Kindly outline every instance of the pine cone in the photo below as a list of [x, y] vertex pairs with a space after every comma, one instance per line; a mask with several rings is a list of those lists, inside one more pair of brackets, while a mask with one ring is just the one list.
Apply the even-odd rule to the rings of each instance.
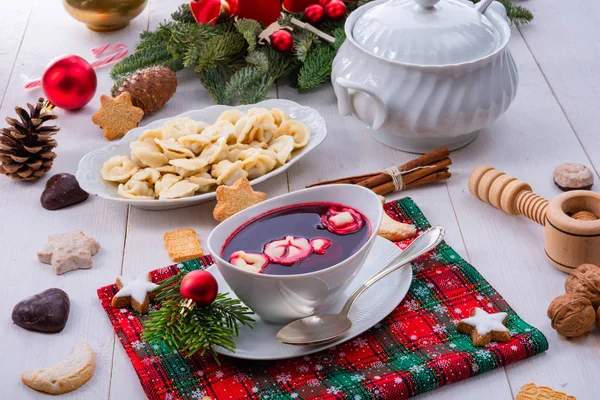
[[123, 82], [121, 86], [113, 92], [113, 98], [124, 92], [129, 92], [131, 96], [133, 105], [140, 108], [144, 111], [144, 115], [148, 115], [156, 111], [160, 108], [172, 97], [176, 90], [177, 86], [177, 80], [175, 72], [168, 68], [163, 66], [155, 66], [141, 70]]
[[48, 121], [56, 119], [56, 115], [48, 113], [42, 111], [44, 107], [44, 99], [40, 97], [36, 105], [27, 104], [30, 113], [18, 106], [14, 108], [21, 121], [7, 116], [6, 121], [11, 127], [0, 129], [0, 173], [14, 179], [33, 181], [38, 179], [51, 169], [56, 154], [52, 151], [57, 145], [56, 139], [52, 138], [60, 129], [56, 126], [42, 126]]

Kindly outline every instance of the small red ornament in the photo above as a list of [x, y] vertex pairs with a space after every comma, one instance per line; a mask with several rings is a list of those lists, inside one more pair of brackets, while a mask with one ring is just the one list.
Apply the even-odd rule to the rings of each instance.
[[74, 55], [66, 55], [58, 58], [50, 62], [43, 74], [41, 80], [42, 88], [48, 100], [53, 104], [58, 107], [69, 110], [75, 110], [83, 107], [92, 99], [95, 93], [97, 85], [97, 79], [95, 71], [89, 63], [81, 57]]
[[324, 15], [325, 11], [325, 10], [323, 6], [318, 4], [314, 4], [307, 7], [304, 12], [304, 19], [311, 24], [316, 24], [321, 21]]
[[182, 280], [180, 286], [180, 293], [184, 298], [193, 300], [198, 306], [208, 306], [214, 301], [218, 293], [218, 284], [213, 275], [206, 271], [201, 270], [198, 270], [187, 273]]
[[271, 44], [274, 49], [279, 52], [287, 52], [293, 49], [293, 38], [291, 33], [285, 29], [281, 29], [273, 33], [270, 38], [271, 40]]
[[198, 24], [204, 23], [207, 24], [215, 24], [221, 12], [221, 0], [190, 0], [190, 9], [194, 17]]
[[347, 11], [346, 6], [343, 1], [339, 0], [330, 0], [325, 8], [325, 13], [327, 17], [333, 20], [338, 20], [342, 18], [346, 15]]

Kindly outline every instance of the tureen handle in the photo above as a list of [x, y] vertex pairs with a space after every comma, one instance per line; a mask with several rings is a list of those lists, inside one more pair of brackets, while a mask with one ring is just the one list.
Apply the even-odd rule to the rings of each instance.
[[481, 0], [475, 5], [475, 9], [481, 13], [485, 13], [486, 9], [492, 4], [494, 0]]
[[417, 4], [423, 8], [428, 9], [430, 9], [436, 5], [440, 0], [414, 0]]
[[[336, 79], [336, 83], [341, 87], [341, 90], [335, 92], [338, 96], [338, 107], [341, 114], [344, 115], [352, 114], [358, 118], [364, 123], [371, 126], [372, 129], [377, 130], [383, 126], [387, 118], [388, 108], [378, 95], [370, 88], [366, 85], [354, 82], [340, 77]], [[371, 97], [375, 110], [375, 116], [373, 121], [366, 121], [359, 117], [359, 115], [354, 108], [350, 94], [350, 90], [358, 92], [363, 92]]]

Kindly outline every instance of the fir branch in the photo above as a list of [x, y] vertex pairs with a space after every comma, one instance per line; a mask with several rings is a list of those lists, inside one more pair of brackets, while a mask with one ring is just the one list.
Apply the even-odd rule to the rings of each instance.
[[528, 23], [532, 21], [534, 17], [532, 13], [527, 9], [521, 6], [515, 5], [507, 0], [499, 0], [503, 4], [507, 11], [507, 14], [511, 21], [517, 26], [523, 25]]
[[226, 88], [227, 84], [227, 80], [225, 72], [220, 68], [216, 67], [216, 68], [205, 69], [202, 71], [197, 73], [198, 78], [203, 85], [217, 104], [231, 104], [231, 99], [228, 95]]
[[313, 45], [313, 43], [318, 42], [318, 37], [312, 33], [306, 30], [298, 30], [293, 33], [294, 40], [295, 54], [299, 61], [304, 62], [306, 59], [309, 52]]
[[330, 45], [316, 47], [310, 52], [306, 60], [299, 71], [298, 80], [298, 91], [306, 90], [314, 88], [324, 83], [330, 79], [333, 60], [336, 54], [336, 50]]
[[235, 25], [238, 32], [243, 35], [244, 38], [248, 44], [248, 51], [251, 52], [255, 50], [257, 42], [258, 36], [263, 30], [262, 25], [258, 22], [254, 20], [248, 19], [240, 19], [236, 21]]
[[240, 53], [245, 49], [247, 43], [243, 36], [236, 32], [229, 32], [224, 34], [213, 37], [206, 42], [205, 45], [204, 51], [202, 51], [195, 65], [196, 72], [200, 72], [205, 69], [212, 68], [220, 65], [224, 65], [238, 58]]
[[241, 95], [240, 102], [243, 104], [251, 104], [259, 102], [265, 99], [270, 89], [273, 85], [275, 80], [267, 74], [262, 74], [258, 79], [254, 80], [245, 92]]
[[238, 300], [229, 298], [226, 293], [220, 293], [211, 305], [204, 307], [195, 306], [191, 311], [183, 303], [183, 299], [179, 292], [180, 281], [188, 273], [183, 271], [162, 282], [157, 289], [158, 293], [157, 298], [161, 305], [160, 309], [149, 313], [149, 318], [144, 321], [143, 339], [151, 343], [161, 343], [190, 357], [198, 351], [202, 355], [209, 350], [215, 360], [219, 364], [215, 347], [221, 347], [233, 352], [236, 344], [229, 338], [238, 337], [240, 325], [251, 327], [251, 323], [255, 320], [251, 316], [252, 312]]
[[117, 79], [126, 75], [151, 66], [160, 65], [166, 66], [175, 71], [180, 70], [183, 66], [181, 60], [176, 58], [173, 58], [166, 44], [153, 47], [149, 47], [131, 54], [116, 64], [111, 70], [110, 75], [113, 79]]
[[336, 39], [335, 43], [331, 44], [336, 51], [337, 52], [345, 40], [346, 38], [345, 30], [342, 28], [337, 28], [331, 32], [331, 35]]
[[190, 23], [194, 23], [196, 22], [190, 8], [190, 5], [186, 3], [187, 4], [182, 4], [178, 9], [178, 10], [171, 14], [171, 18], [175, 21], [177, 22]]

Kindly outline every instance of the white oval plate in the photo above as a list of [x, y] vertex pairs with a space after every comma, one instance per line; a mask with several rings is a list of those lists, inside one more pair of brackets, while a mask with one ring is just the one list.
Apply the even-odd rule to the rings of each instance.
[[81, 187], [87, 192], [109, 200], [131, 205], [138, 208], [149, 210], [165, 210], [179, 208], [202, 203], [214, 199], [215, 191], [186, 198], [163, 200], [133, 200], [120, 197], [117, 192], [118, 185], [111, 182], [107, 182], [102, 179], [100, 171], [105, 161], [116, 155], [125, 155], [130, 156], [130, 149], [129, 144], [140, 137], [142, 133], [148, 129], [161, 127], [164, 123], [176, 118], [189, 117], [195, 120], [200, 120], [210, 123], [214, 123], [221, 113], [230, 109], [237, 109], [244, 112], [253, 107], [280, 108], [293, 118], [302, 122], [310, 129], [310, 138], [308, 144], [303, 148], [293, 153], [290, 161], [284, 165], [262, 176], [250, 181], [251, 185], [257, 184], [283, 172], [320, 144], [325, 139], [327, 132], [325, 120], [317, 111], [309, 107], [302, 106], [292, 101], [275, 99], [251, 105], [244, 105], [235, 107], [219, 105], [213, 106], [200, 110], [192, 110], [173, 117], [161, 119], [142, 127], [138, 127], [132, 130], [122, 139], [87, 154], [80, 160], [76, 177]]
[[[409, 264], [375, 284], [363, 295], [357, 300], [351, 311], [350, 317], [353, 323], [351, 330], [338, 340], [326, 344], [315, 346], [297, 346], [282, 344], [276, 340], [276, 334], [283, 325], [266, 323], [254, 314], [253, 329], [246, 327], [242, 327], [238, 337], [232, 339], [236, 345], [235, 354], [219, 347], [215, 349], [219, 354], [241, 359], [256, 360], [274, 360], [298, 357], [322, 351], [345, 342], [361, 334], [375, 325], [391, 313], [405, 297], [411, 285], [412, 279], [412, 268]], [[357, 287], [400, 255], [401, 251], [395, 244], [381, 237], [377, 237], [363, 265], [355, 277], [344, 291], [339, 301], [325, 312], [337, 313], [342, 307], [344, 302]], [[218, 282], [220, 292], [229, 292], [231, 298], [237, 298], [225, 281], [217, 267], [214, 265], [207, 269], [214, 275]]]

